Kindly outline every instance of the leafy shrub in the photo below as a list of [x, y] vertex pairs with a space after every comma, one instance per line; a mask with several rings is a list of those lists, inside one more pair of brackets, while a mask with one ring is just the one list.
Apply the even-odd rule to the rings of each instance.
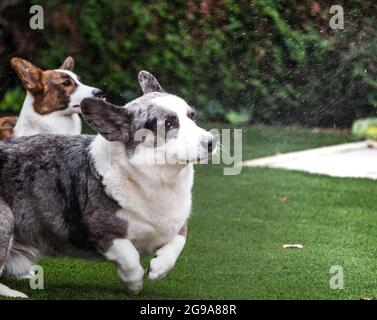
[[377, 104], [377, 40], [376, 17], [377, 4], [373, 1], [350, 0], [337, 1], [345, 7], [345, 30], [333, 30], [329, 29], [330, 5], [327, 1], [290, 1], [289, 7], [284, 0], [188, 0], [163, 1], [119, 0], [110, 1], [88, 0], [64, 3], [58, 0], [42, 1], [30, 0], [45, 7], [46, 30], [37, 33], [38, 43], [43, 43], [35, 60], [45, 67], [55, 67], [70, 53], [77, 59], [77, 69], [83, 80], [106, 90], [114, 102], [124, 102], [140, 94], [136, 79], [139, 70], [146, 69], [155, 74], [166, 89], [184, 97], [197, 108], [201, 117], [213, 120], [230, 120], [240, 114], [254, 122], [309, 125], [314, 126], [350, 126], [354, 119], [374, 115]]

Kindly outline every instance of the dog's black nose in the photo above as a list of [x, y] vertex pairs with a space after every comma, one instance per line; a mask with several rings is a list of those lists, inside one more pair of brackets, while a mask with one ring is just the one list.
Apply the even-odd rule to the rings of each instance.
[[93, 96], [99, 98], [101, 98], [105, 96], [104, 92], [100, 89], [94, 89], [92, 92]]
[[212, 153], [215, 142], [214, 143], [214, 138], [212, 138], [205, 140], [201, 141], [201, 144], [203, 148], [208, 150], [208, 153]]

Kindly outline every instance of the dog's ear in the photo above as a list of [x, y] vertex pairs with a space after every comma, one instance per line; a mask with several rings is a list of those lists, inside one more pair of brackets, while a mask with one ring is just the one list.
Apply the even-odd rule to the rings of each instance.
[[11, 58], [11, 66], [13, 67], [21, 81], [24, 87], [29, 91], [33, 93], [37, 93], [43, 91], [42, 75], [43, 71], [31, 63], [27, 61], [20, 58]]
[[146, 94], [152, 92], [164, 92], [164, 91], [162, 87], [158, 81], [152, 74], [144, 70], [139, 72], [138, 77], [138, 81], [144, 94]]
[[73, 58], [74, 57], [68, 56], [63, 63], [59, 68], [60, 69], [71, 71], [73, 71], [75, 66], [75, 62]]
[[128, 142], [131, 119], [131, 113], [126, 108], [117, 106], [97, 98], [84, 98], [80, 104], [83, 117], [89, 125], [93, 129], [104, 137], [107, 141], [117, 141]]

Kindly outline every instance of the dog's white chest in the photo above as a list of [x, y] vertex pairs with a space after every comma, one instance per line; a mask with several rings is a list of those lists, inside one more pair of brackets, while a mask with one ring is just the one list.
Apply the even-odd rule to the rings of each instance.
[[78, 114], [71, 114], [73, 115], [63, 116], [61, 115], [57, 116], [51, 115], [54, 116], [52, 120], [47, 120], [48, 124], [53, 123], [56, 127], [52, 129], [52, 133], [60, 134], [64, 134], [75, 135], [81, 134], [81, 122], [80, 118]]
[[121, 208], [116, 214], [118, 217], [127, 221], [127, 238], [132, 241], [140, 253], [147, 253], [156, 249], [172, 240], [186, 223], [191, 211], [191, 190], [193, 182], [193, 167], [187, 167], [174, 177], [173, 182], [169, 184], [152, 182], [145, 176], [145, 180], [134, 174], [129, 173], [125, 174], [115, 169], [107, 172], [103, 177], [103, 182], [108, 194], [116, 200]]
[[81, 133], [81, 120], [78, 114], [63, 115], [59, 111], [44, 115], [42, 115], [36, 112], [33, 107], [33, 103], [34, 99], [31, 93], [27, 92], [27, 94], [24, 102], [16, 125], [14, 131], [15, 136], [26, 136], [43, 133], [56, 134], [60, 134], [77, 135]]
[[97, 136], [91, 145], [91, 152], [97, 171], [102, 177], [102, 182], [107, 194], [117, 202], [120, 208], [115, 214], [127, 222], [127, 238], [132, 241], [140, 253], [148, 253], [170, 242], [179, 232], [186, 223], [191, 211], [191, 194], [194, 172], [192, 164], [176, 166], [166, 165], [139, 165], [127, 160], [124, 144], [116, 142], [107, 142], [102, 136]]
[[14, 131], [16, 136], [25, 136], [42, 133], [47, 133], [76, 135], [81, 133], [81, 120], [78, 114], [74, 114], [67, 116], [52, 113], [48, 115], [40, 115], [31, 110], [22, 111], [21, 113]]
[[116, 214], [121, 218], [126, 220], [128, 224], [127, 234], [127, 238], [131, 240], [137, 249], [142, 253], [147, 253], [169, 242], [177, 234], [187, 221], [191, 210], [191, 193], [189, 189], [177, 191], [162, 187], [158, 190], [155, 190], [153, 194], [148, 195], [133, 193], [128, 195], [127, 200], [127, 204]]

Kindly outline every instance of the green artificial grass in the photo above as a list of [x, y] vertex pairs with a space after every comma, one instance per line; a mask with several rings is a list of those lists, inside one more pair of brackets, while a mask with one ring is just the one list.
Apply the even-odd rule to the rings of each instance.
[[[189, 223], [189, 235], [187, 245], [176, 266], [165, 279], [152, 283], [146, 279], [144, 291], [138, 296], [127, 295], [120, 284], [114, 266], [107, 262], [91, 262], [69, 259], [48, 259], [41, 261], [45, 274], [45, 290], [31, 290], [27, 281], [3, 279], [3, 283], [26, 293], [33, 299], [359, 299], [365, 297], [377, 297], [377, 233], [376, 182], [364, 179], [341, 179], [275, 169], [259, 168], [244, 168], [239, 176], [223, 176], [222, 165], [202, 165], [196, 167], [195, 185], [193, 195], [193, 213]], [[350, 136], [331, 133], [315, 133], [308, 129], [253, 126], [243, 128], [244, 160], [284, 152], [352, 141]], [[341, 265], [344, 271], [344, 290], [334, 290], [329, 287], [331, 265]], [[282, 249], [284, 243], [298, 243], [304, 245], [304, 249]], [[142, 262], [146, 268], [149, 262], [145, 258]]]

